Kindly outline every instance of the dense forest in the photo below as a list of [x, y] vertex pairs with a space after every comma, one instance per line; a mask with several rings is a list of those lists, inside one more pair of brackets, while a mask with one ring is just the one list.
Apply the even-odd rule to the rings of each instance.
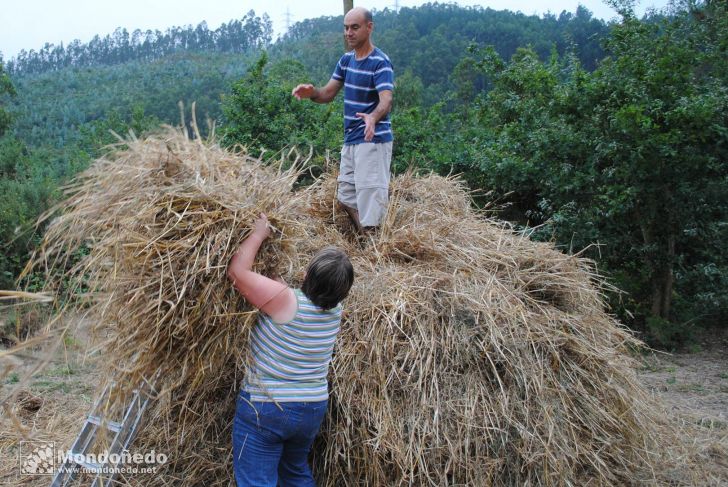
[[223, 24], [216, 30], [210, 30], [204, 21], [197, 26], [173, 27], [164, 32], [148, 30], [144, 32], [137, 29], [130, 34], [126, 29], [119, 28], [112, 34], [102, 38], [97, 35], [87, 45], [75, 40], [67, 46], [46, 43], [40, 50], [21, 51], [16, 58], [9, 62], [7, 68], [11, 74], [29, 74], [60, 70], [69, 67], [113, 65], [135, 60], [156, 60], [177, 52], [225, 52], [244, 53], [251, 50], [264, 48], [270, 44], [272, 36], [272, 25], [266, 14], [261, 17], [256, 16], [254, 11], [250, 11], [241, 20], [235, 19]]
[[[670, 11], [637, 19], [628, 2], [618, 3], [622, 20], [611, 25], [592, 17], [587, 9], [540, 17], [505, 11], [435, 4], [375, 12], [374, 42], [391, 56], [396, 72], [395, 107], [392, 117], [395, 137], [394, 172], [410, 169], [460, 174], [481, 196], [475, 203], [492, 206], [499, 216], [538, 239], [552, 240], [565, 251], [593, 257], [600, 272], [621, 292], [609, 291], [613, 311], [659, 346], [674, 346], [688, 341], [694, 327], [725, 326], [728, 310], [728, 253], [722, 244], [728, 236], [728, 123], [727, 15], [725, 2], [680, 3]], [[219, 141], [274, 153], [290, 143], [314, 147], [314, 166], [341, 145], [341, 99], [325, 106], [298, 102], [289, 95], [292, 87], [301, 82], [325, 83], [342, 51], [341, 16], [316, 18], [296, 24], [273, 44], [270, 21], [251, 12], [212, 31], [205, 25], [169, 28], [165, 33], [117, 30], [110, 36], [22, 53], [0, 67], [0, 184], [4, 197], [0, 203], [0, 236], [5, 250], [0, 257], [0, 288], [11, 288], [41, 230], [32, 228], [36, 217], [58, 200], [61, 186], [103, 152], [105, 146], [130, 130], [138, 134], [164, 124], [179, 124], [181, 100], [187, 117], [194, 101], [197, 118], [215, 124]]]

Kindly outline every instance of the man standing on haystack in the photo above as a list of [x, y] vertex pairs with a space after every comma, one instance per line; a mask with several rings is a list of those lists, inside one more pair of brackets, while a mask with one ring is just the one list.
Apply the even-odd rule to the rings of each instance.
[[393, 135], [389, 115], [392, 105], [394, 82], [393, 68], [388, 56], [371, 43], [370, 36], [374, 26], [371, 12], [359, 6], [349, 11], [344, 18], [344, 32], [348, 47], [352, 49], [341, 57], [328, 83], [323, 88], [317, 88], [311, 84], [299, 84], [291, 93], [299, 100], [307, 98], [317, 103], [330, 103], [344, 86], [344, 124], [345, 134], [338, 180], [338, 201], [351, 217], [360, 233], [373, 231], [381, 222], [387, 210]]

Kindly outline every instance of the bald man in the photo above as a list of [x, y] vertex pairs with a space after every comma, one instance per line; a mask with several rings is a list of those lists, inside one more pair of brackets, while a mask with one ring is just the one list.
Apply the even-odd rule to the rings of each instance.
[[299, 100], [307, 98], [317, 103], [330, 103], [344, 86], [344, 142], [341, 154], [337, 199], [351, 217], [360, 233], [366, 233], [379, 226], [387, 210], [393, 135], [389, 115], [392, 105], [394, 82], [393, 67], [387, 55], [372, 44], [370, 37], [374, 27], [372, 16], [368, 10], [358, 7], [349, 11], [344, 18], [344, 33], [348, 46], [352, 49], [341, 57], [328, 83], [320, 89], [310, 84], [299, 84], [291, 93]]

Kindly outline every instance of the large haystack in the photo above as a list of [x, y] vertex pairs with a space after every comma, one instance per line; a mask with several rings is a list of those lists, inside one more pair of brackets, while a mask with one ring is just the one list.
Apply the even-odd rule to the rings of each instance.
[[166, 452], [171, 460], [157, 475], [123, 479], [131, 485], [228, 485], [231, 481], [230, 437], [235, 398], [244, 367], [247, 339], [256, 315], [226, 280], [225, 267], [257, 214], [265, 211], [277, 230], [259, 255], [259, 271], [278, 274], [296, 285], [311, 254], [324, 245], [335, 244], [348, 250], [357, 272], [330, 375], [331, 398], [328, 418], [314, 452], [315, 472], [322, 485], [612, 485], [657, 482], [655, 466], [662, 446], [652, 403], [636, 383], [628, 352], [640, 344], [605, 312], [597, 277], [588, 261], [559, 253], [550, 244], [536, 243], [473, 211], [467, 191], [454, 179], [406, 175], [393, 179], [391, 209], [378, 239], [363, 243], [352, 237], [346, 218], [335, 208], [335, 178], [330, 175], [307, 189], [292, 191], [298, 172], [272, 169], [241, 153], [233, 154], [172, 131], [143, 140], [130, 140], [112, 156], [97, 161], [70, 191], [62, 215], [52, 222], [33, 268], [48, 267], [50, 276], [71, 275], [78, 306], [90, 306], [97, 316], [107, 367], [105, 377], [133, 386], [158, 374], [155, 384], [159, 392], [132, 450]]

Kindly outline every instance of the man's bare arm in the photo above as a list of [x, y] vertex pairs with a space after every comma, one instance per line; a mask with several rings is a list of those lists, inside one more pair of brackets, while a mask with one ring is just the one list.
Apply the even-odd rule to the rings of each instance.
[[292, 91], [293, 96], [300, 100], [307, 98], [317, 103], [329, 103], [334, 99], [343, 85], [343, 82], [332, 79], [331, 78], [328, 83], [322, 88], [317, 88], [311, 84], [301, 84], [295, 87]]
[[374, 110], [371, 114], [374, 119], [375, 124], [385, 116], [391, 111], [393, 98], [393, 94], [391, 90], [384, 90], [379, 93], [379, 102]]
[[379, 102], [375, 108], [371, 113], [356, 113], [356, 116], [363, 119], [365, 123], [365, 141], [368, 142], [372, 140], [375, 134], [375, 124], [390, 112], [392, 105], [393, 95], [391, 90], [384, 90], [379, 93]]

